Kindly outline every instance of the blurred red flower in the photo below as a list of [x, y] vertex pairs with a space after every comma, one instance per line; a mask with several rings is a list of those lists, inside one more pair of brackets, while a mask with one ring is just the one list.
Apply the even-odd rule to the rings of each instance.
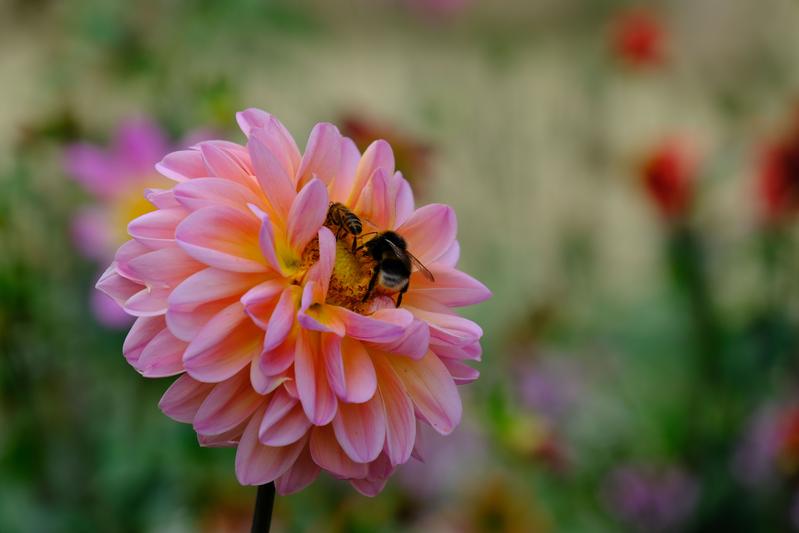
[[762, 150], [757, 184], [763, 217], [769, 222], [779, 222], [799, 212], [799, 105], [788, 130], [779, 138], [766, 145]]
[[795, 405], [784, 410], [779, 416], [777, 424], [777, 459], [779, 464], [787, 473], [791, 474], [795, 473], [799, 467], [799, 406]]
[[638, 68], [642, 67], [659, 66], [665, 61], [665, 49], [666, 33], [662, 23], [656, 15], [643, 9], [634, 9], [620, 12], [616, 15], [612, 25], [612, 47], [616, 56], [629, 66]]
[[645, 159], [640, 171], [640, 176], [645, 189], [651, 201], [663, 217], [668, 220], [676, 220], [685, 216], [691, 205], [694, 195], [694, 184], [697, 167], [694, 155], [683, 143], [673, 139], [669, 139], [656, 146]]

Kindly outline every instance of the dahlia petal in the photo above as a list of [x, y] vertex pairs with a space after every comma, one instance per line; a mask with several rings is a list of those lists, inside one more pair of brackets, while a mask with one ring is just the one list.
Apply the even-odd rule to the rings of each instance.
[[432, 264], [449, 249], [454, 241], [457, 230], [457, 222], [454, 212], [451, 207], [441, 204], [430, 204], [416, 210], [397, 230], [407, 241], [409, 251], [419, 259], [422, 263], [427, 265]]
[[437, 265], [453, 268], [455, 268], [459, 260], [460, 254], [460, 247], [459, 243], [456, 239], [450, 246], [436, 261]]
[[198, 333], [186, 349], [183, 360], [187, 372], [197, 380], [209, 382], [220, 382], [229, 379], [261, 353], [261, 332], [247, 317], [240, 302], [235, 302], [212, 318]]
[[114, 259], [117, 265], [117, 269], [119, 273], [131, 279], [136, 280], [134, 274], [127, 269], [127, 265], [130, 261], [143, 254], [150, 252], [153, 248], [145, 245], [135, 240], [131, 239], [122, 244], [114, 255]]
[[124, 303], [123, 308], [126, 312], [134, 316], [152, 316], [165, 314], [167, 310], [167, 299], [171, 289], [167, 288], [154, 288], [146, 287], [132, 296]]
[[156, 170], [164, 176], [176, 182], [184, 182], [194, 178], [208, 177], [208, 172], [203, 160], [202, 155], [199, 150], [183, 150], [167, 154], [160, 162], [155, 165]]
[[235, 447], [238, 443], [249, 420], [245, 420], [233, 428], [224, 432], [217, 434], [197, 434], [198, 443], [201, 447], [214, 448], [222, 448]]
[[175, 234], [178, 243], [184, 251], [199, 261], [211, 267], [238, 272], [262, 272], [267, 270], [258, 242], [259, 224], [256, 218], [229, 207], [218, 206], [204, 208], [190, 214], [178, 225]]
[[341, 307], [334, 307], [330, 306], [344, 323], [346, 328], [346, 334], [356, 339], [380, 343], [395, 341], [403, 336], [407, 328], [413, 321], [413, 316], [406, 309], [381, 309], [369, 316], [362, 315]]
[[375, 396], [370, 400], [364, 403], [340, 403], [335, 417], [332, 424], [336, 438], [344, 451], [354, 462], [367, 463], [374, 460], [381, 452], [385, 443], [386, 427], [385, 413], [380, 398]]
[[173, 286], [204, 267], [177, 247], [169, 247], [154, 250], [132, 259], [126, 265], [127, 269], [135, 278], [146, 281], [149, 285], [163, 287]]
[[205, 164], [208, 169], [208, 176], [217, 176], [240, 184], [248, 188], [253, 186], [253, 181], [250, 175], [249, 169], [244, 168], [237, 160], [223, 149], [218, 146], [208, 142], [203, 142], [198, 145]]
[[463, 346], [454, 346], [450, 344], [441, 343], [431, 344], [431, 348], [439, 357], [451, 359], [481, 361], [482, 349], [478, 340], [474, 342]]
[[315, 480], [320, 470], [317, 464], [313, 462], [309, 449], [307, 445], [292, 467], [284, 474], [276, 480], [276, 489], [279, 495], [288, 495], [297, 492], [306, 487]]
[[255, 136], [274, 153], [280, 156], [287, 173], [291, 176], [295, 176], [300, 164], [301, 156], [294, 139], [282, 123], [271, 115], [263, 111], [251, 108], [237, 114], [237, 122], [247, 137]]
[[329, 205], [327, 190], [322, 182], [317, 179], [312, 179], [300, 191], [293, 203], [289, 213], [287, 231], [289, 246], [300, 255], [310, 240], [315, 236], [325, 221]]
[[261, 485], [271, 482], [286, 472], [294, 463], [307, 444], [307, 437], [302, 439], [291, 445], [282, 447], [265, 446], [258, 441], [258, 430], [264, 409], [262, 406], [251, 418], [245, 429], [238, 446], [236, 456], [236, 472], [237, 478], [242, 485]]
[[368, 221], [379, 228], [389, 227], [392, 211], [389, 201], [388, 192], [388, 185], [386, 179], [386, 172], [382, 169], [378, 167], [374, 172], [363, 190], [355, 207], [355, 211], [362, 215]]
[[269, 204], [277, 217], [277, 223], [285, 227], [293, 201], [297, 195], [290, 168], [286, 168], [283, 162], [265, 144], [255, 137], [251, 137], [248, 143], [248, 147], [254, 167], [255, 174], [261, 189], [267, 198]]
[[411, 324], [400, 338], [391, 342], [377, 343], [373, 343], [383, 351], [408, 357], [415, 359], [419, 359], [423, 357], [429, 349], [430, 337], [430, 333], [429, 326], [423, 320], [414, 320]]
[[130, 297], [142, 290], [143, 285], [127, 278], [118, 273], [116, 264], [112, 264], [102, 275], [95, 286], [96, 288], [115, 300], [119, 305], [123, 305]]
[[338, 477], [343, 479], [362, 478], [368, 476], [368, 464], [353, 462], [342, 449], [335, 437], [332, 427], [328, 426], [314, 427], [311, 431], [309, 445], [311, 457], [316, 464]]
[[200, 382], [191, 378], [188, 374], [184, 374], [175, 381], [165, 392], [160, 400], [158, 405], [162, 412], [174, 420], [185, 423], [191, 423], [204, 400], [215, 385]]
[[264, 356], [263, 352], [260, 357], [250, 363], [250, 381], [253, 389], [261, 395], [265, 395], [271, 393], [283, 384], [290, 379], [287, 375], [268, 375], [264, 373], [261, 364], [261, 360]]
[[277, 256], [277, 243], [275, 239], [273, 226], [268, 214], [263, 211], [255, 205], [251, 204], [248, 206], [254, 215], [259, 218], [261, 224], [259, 232], [259, 246], [262, 253], [268, 264], [277, 272], [285, 275], [286, 271]]
[[386, 175], [390, 175], [394, 173], [395, 162], [393, 152], [389, 144], [383, 140], [377, 140], [370, 144], [364, 152], [356, 169], [355, 177], [347, 205], [356, 205], [359, 197], [376, 170], [381, 169]]
[[416, 440], [416, 423], [413, 405], [402, 384], [389, 364], [380, 356], [375, 356], [374, 363], [378, 375], [379, 393], [386, 420], [386, 452], [388, 457], [393, 465], [403, 464], [409, 460]]
[[274, 393], [268, 403], [259, 427], [259, 440], [266, 445], [261, 436], [265, 431], [269, 429], [286, 416], [293, 408], [299, 404], [298, 400], [290, 396], [285, 389], [280, 388]]
[[[170, 310], [191, 311], [201, 305], [219, 300], [238, 296], [264, 277], [260, 274], [255, 274], [232, 272], [209, 267], [190, 275], [174, 288], [168, 299]], [[259, 287], [269, 282], [264, 282], [255, 287]]]
[[367, 476], [361, 479], [351, 479], [350, 484], [359, 492], [365, 496], [370, 497], [374, 497], [382, 491], [389, 477], [393, 472], [394, 468], [384, 453], [376, 460], [370, 463]]
[[402, 176], [398, 171], [395, 175], [395, 185], [396, 189], [393, 195], [394, 199], [394, 216], [390, 227], [397, 227], [405, 223], [415, 210], [415, 203], [413, 193], [409, 183]]
[[418, 413], [438, 432], [445, 435], [451, 433], [460, 421], [462, 410], [461, 400], [454, 382], [447, 369], [438, 357], [431, 351], [425, 357], [417, 361], [402, 357], [391, 357], [387, 358], [413, 402]]
[[281, 446], [290, 444], [295, 442], [306, 435], [312, 425], [306, 416], [301, 405], [295, 401], [295, 405], [281, 418], [264, 427], [263, 422], [259, 434], [259, 439], [263, 444], [271, 446]]
[[194, 428], [198, 433], [205, 435], [218, 435], [236, 427], [248, 418], [263, 402], [263, 397], [254, 391], [250, 385], [249, 377], [247, 371], [241, 371], [236, 376], [217, 384], [205, 399], [196, 414], [193, 422]]
[[460, 271], [445, 267], [438, 267], [431, 270], [435, 277], [435, 281], [430, 281], [418, 272], [414, 272], [411, 277], [409, 292], [430, 298], [449, 307], [458, 307], [476, 304], [486, 300], [491, 297], [491, 291], [476, 279]]
[[196, 211], [206, 207], [224, 206], [240, 210], [246, 214], [249, 214], [248, 204], [263, 205], [261, 199], [250, 189], [236, 182], [220, 178], [196, 178], [196, 179], [178, 184], [174, 189], [174, 196], [177, 202], [190, 211]]
[[297, 311], [298, 298], [299, 288], [293, 284], [284, 289], [273, 311], [268, 324], [264, 341], [263, 351], [271, 351], [284, 342], [292, 329]]
[[373, 398], [377, 387], [377, 381], [374, 367], [369, 354], [360, 342], [346, 337], [342, 339], [336, 335], [323, 334], [321, 343], [322, 351], [330, 384], [337, 396], [346, 402], [353, 403], [363, 403]]
[[153, 188], [148, 188], [144, 190], [144, 197], [154, 206], [159, 209], [163, 209], [178, 208], [182, 205], [177, 201], [173, 190]]
[[287, 370], [293, 364], [296, 347], [296, 334], [291, 334], [280, 344], [272, 349], [263, 351], [259, 360], [259, 365], [262, 372], [268, 376], [276, 376]]
[[328, 383], [320, 349], [318, 339], [319, 334], [301, 331], [297, 338], [294, 365], [297, 390], [301, 403], [309, 420], [316, 425], [324, 425], [329, 423], [335, 415], [337, 406], [336, 397]]
[[442, 362], [447, 368], [456, 384], [468, 384], [474, 382], [479, 377], [480, 373], [479, 371], [459, 360], [454, 359], [440, 358]]
[[233, 298], [222, 299], [202, 304], [185, 310], [179, 307], [175, 308], [169, 307], [165, 315], [167, 326], [175, 336], [187, 342], [193, 340], [199, 332], [211, 319], [225, 308], [237, 300]]
[[140, 358], [142, 352], [154, 337], [164, 329], [165, 323], [163, 316], [155, 316], [153, 317], [141, 317], [136, 320], [127, 335], [123, 344], [123, 355], [130, 364], [135, 366], [136, 361]]
[[361, 157], [360, 152], [352, 139], [344, 137], [341, 144], [339, 167], [334, 179], [329, 185], [331, 201], [346, 203], [348, 200], [354, 183], [356, 170]]
[[450, 311], [448, 307], [430, 299], [417, 295], [410, 295], [406, 308], [413, 313], [415, 317], [428, 323], [430, 329], [431, 343], [440, 344], [450, 344], [456, 346], [465, 346], [479, 340], [483, 333], [481, 328], [472, 321], [457, 315]]
[[155, 210], [138, 217], [129, 223], [128, 228], [128, 232], [136, 241], [153, 248], [157, 248], [174, 245], [175, 239], [175, 232], [178, 225], [184, 218], [187, 212], [183, 207], [177, 208]]
[[314, 302], [323, 303], [328, 291], [329, 282], [334, 268], [336, 257], [336, 239], [332, 232], [326, 227], [321, 227], [318, 231], [318, 235], [319, 257], [317, 261], [308, 271], [306, 275], [306, 282], [314, 281], [317, 285]]
[[298, 172], [299, 179], [298, 184], [303, 186], [315, 177], [319, 178], [325, 184], [332, 184], [338, 172], [341, 160], [341, 146], [343, 139], [339, 131], [334, 125], [327, 123], [319, 123], [312, 129]]
[[172, 376], [183, 372], [182, 356], [188, 343], [176, 338], [168, 329], [164, 328], [152, 339], [142, 351], [140, 356], [133, 367], [145, 377], [151, 378]]
[[267, 330], [269, 321], [273, 315], [274, 309], [281, 295], [285, 288], [285, 281], [277, 279], [272, 279], [263, 282], [253, 287], [242, 296], [240, 300], [251, 319], [262, 329]]

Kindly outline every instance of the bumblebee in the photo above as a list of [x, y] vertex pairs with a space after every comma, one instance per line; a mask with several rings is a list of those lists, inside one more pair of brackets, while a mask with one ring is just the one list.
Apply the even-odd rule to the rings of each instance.
[[367, 252], [377, 263], [370, 280], [366, 294], [363, 299], [364, 303], [370, 297], [376, 286], [392, 293], [398, 292], [396, 307], [400, 307], [404, 293], [409, 289], [409, 281], [413, 267], [419, 271], [430, 281], [435, 281], [433, 274], [414, 256], [407, 249], [407, 244], [403, 237], [392, 231], [385, 231], [378, 234], [359, 248], [365, 248]]
[[337, 228], [336, 235], [337, 241], [341, 236], [342, 230], [353, 235], [353, 240], [352, 251], [355, 252], [357, 248], [357, 239], [363, 230], [362, 220], [344, 205], [337, 202], [332, 202], [329, 207], [325, 224], [327, 226], [333, 226]]

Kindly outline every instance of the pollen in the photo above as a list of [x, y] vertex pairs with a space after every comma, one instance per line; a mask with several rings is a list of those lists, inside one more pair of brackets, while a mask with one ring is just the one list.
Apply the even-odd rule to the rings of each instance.
[[[369, 314], [374, 296], [364, 301], [372, 274], [377, 265], [376, 261], [364, 250], [352, 251], [352, 240], [347, 236], [336, 240], [336, 258], [328, 289], [325, 303], [340, 306], [362, 314]], [[318, 239], [313, 239], [303, 252], [301, 271], [305, 271], [318, 261], [319, 255]]]

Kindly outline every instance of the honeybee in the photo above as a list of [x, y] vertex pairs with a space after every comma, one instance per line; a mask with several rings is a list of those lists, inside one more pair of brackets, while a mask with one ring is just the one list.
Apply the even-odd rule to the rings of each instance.
[[361, 219], [351, 211], [343, 204], [336, 202], [332, 202], [329, 207], [326, 219], [325, 225], [337, 226], [336, 239], [338, 240], [342, 230], [353, 235], [353, 240], [352, 251], [355, 252], [357, 248], [357, 237], [363, 232], [363, 227]]
[[363, 299], [364, 303], [369, 298], [376, 285], [391, 292], [398, 292], [396, 307], [400, 307], [404, 293], [408, 291], [410, 275], [414, 266], [430, 281], [435, 281], [433, 274], [414, 256], [407, 249], [407, 244], [403, 237], [392, 231], [383, 231], [360, 247], [365, 247], [367, 252], [377, 263], [369, 283], [366, 294]]

